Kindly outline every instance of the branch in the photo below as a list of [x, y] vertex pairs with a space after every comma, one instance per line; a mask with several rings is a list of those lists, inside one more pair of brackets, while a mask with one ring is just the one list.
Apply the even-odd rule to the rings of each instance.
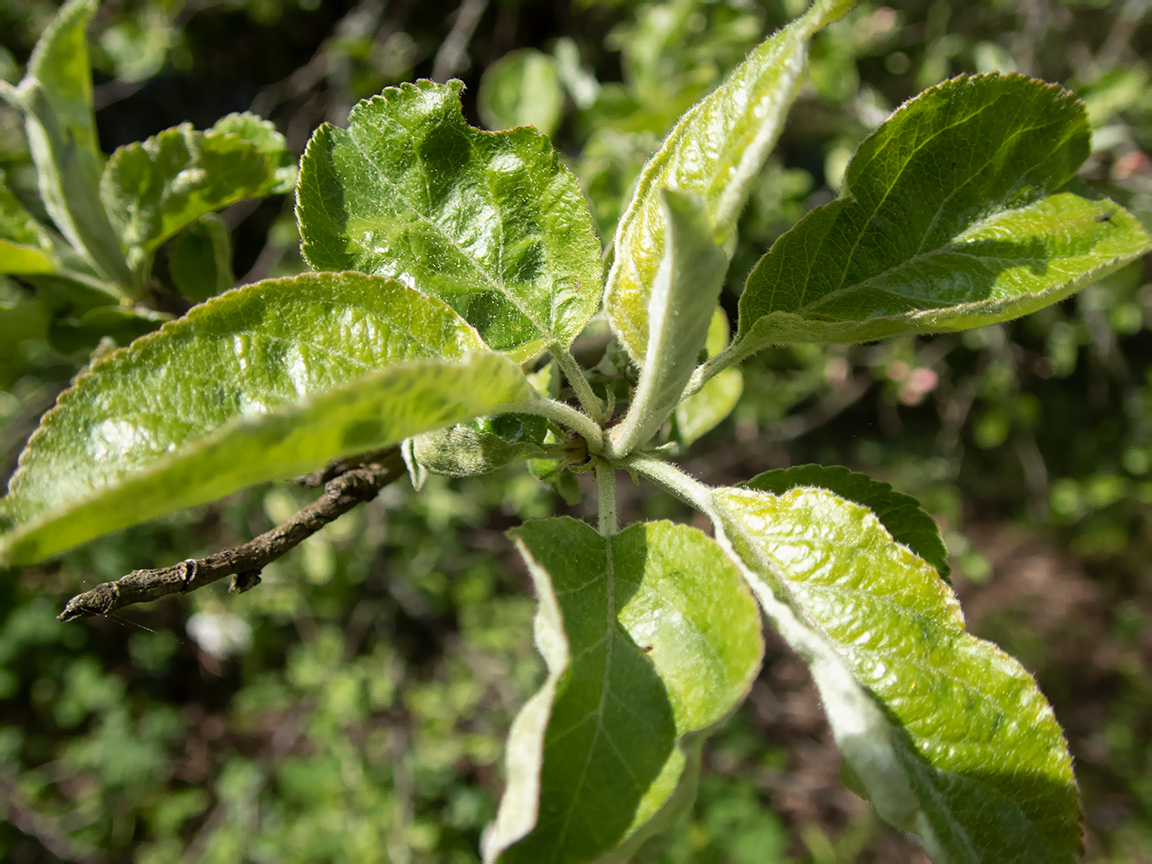
[[281, 557], [305, 539], [353, 508], [376, 497], [380, 490], [406, 473], [398, 447], [367, 455], [358, 460], [339, 460], [300, 481], [307, 485], [325, 485], [325, 491], [320, 498], [300, 510], [288, 521], [244, 544], [198, 559], [189, 559], [172, 566], [148, 570], [135, 570], [115, 581], [104, 583], [71, 599], [57, 619], [67, 621], [95, 615], [105, 615], [127, 605], [154, 600], [175, 593], [188, 593], [230, 575], [235, 576], [230, 590], [242, 592], [260, 583], [259, 573], [267, 564]]

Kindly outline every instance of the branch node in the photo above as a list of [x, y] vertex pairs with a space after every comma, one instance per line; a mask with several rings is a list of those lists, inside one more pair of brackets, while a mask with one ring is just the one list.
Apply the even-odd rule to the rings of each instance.
[[229, 589], [229, 593], [244, 593], [260, 584], [261, 582], [260, 570], [247, 570], [233, 575]]

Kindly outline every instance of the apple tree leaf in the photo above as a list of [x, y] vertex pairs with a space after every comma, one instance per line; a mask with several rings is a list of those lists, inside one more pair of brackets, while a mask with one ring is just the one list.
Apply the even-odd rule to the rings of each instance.
[[1081, 812], [1067, 744], [1052, 711], [1029, 672], [997, 646], [968, 634], [954, 594], [930, 565], [894, 539], [871, 510], [820, 488], [798, 487], [779, 495], [748, 489], [717, 489], [711, 495], [724, 536], [771, 622], [809, 665], [839, 746], [854, 776], [881, 815], [896, 827], [921, 834], [932, 860], [945, 864], [1073, 864], [1081, 851]]
[[146, 140], [118, 148], [111, 156], [101, 179], [101, 194], [106, 207], [119, 232], [127, 260], [137, 274], [146, 274], [157, 246], [203, 215], [243, 200], [289, 191], [295, 173], [285, 140], [270, 123], [249, 113], [225, 116], [210, 129], [198, 133], [187, 123], [168, 129]]
[[491, 348], [523, 361], [554, 344], [567, 346], [589, 321], [600, 300], [602, 264], [589, 210], [575, 178], [562, 164], [547, 138], [530, 127], [495, 133], [475, 129], [464, 121], [459, 100], [462, 83], [422, 81], [393, 88], [354, 107], [345, 130], [326, 123], [315, 132], [302, 159], [297, 208], [305, 258], [317, 270], [351, 269], [392, 277], [445, 301], [474, 326]]
[[264, 281], [225, 293], [126, 347], [101, 357], [62, 395], [27, 445], [2, 505], [13, 526], [0, 540], [0, 556], [16, 563], [37, 560], [94, 537], [180, 508], [213, 500], [239, 488], [312, 470], [331, 458], [383, 447], [419, 433], [495, 412], [534, 395], [519, 367], [485, 350], [476, 332], [447, 306], [389, 279], [354, 273], [327, 273]]
[[904, 544], [935, 568], [945, 578], [952, 572], [946, 558], [948, 554], [937, 524], [914, 497], [894, 490], [891, 485], [841, 466], [806, 464], [759, 474], [742, 485], [749, 488], [780, 495], [795, 487], [815, 487], [824, 488], [843, 498], [868, 508], [873, 512], [896, 541]]
[[1152, 248], [1152, 243], [1138, 221], [1111, 200], [1066, 186], [1090, 151], [1090, 129], [1083, 105], [1070, 91], [1025, 76], [994, 74], [951, 79], [908, 101], [863, 142], [848, 167], [841, 198], [811, 212], [778, 240], [749, 276], [741, 300], [738, 333], [730, 352], [739, 358], [770, 344], [798, 341], [868, 341], [903, 333], [959, 330], [1018, 317], [1055, 302]]
[[710, 94], [685, 113], [640, 174], [633, 196], [618, 224], [614, 243], [615, 257], [606, 285], [605, 303], [610, 323], [623, 346], [636, 364], [644, 363], [649, 335], [649, 300], [671, 231], [659, 195], [661, 189], [676, 189], [702, 196], [718, 242], [729, 245], [738, 218], [755, 179], [775, 143], [806, 68], [809, 41], [817, 31], [840, 16], [853, 4], [844, 0], [817, 0], [807, 13], [765, 41]]
[[647, 311], [649, 326], [646, 353], [635, 395], [625, 417], [612, 431], [611, 439], [615, 453], [625, 455], [648, 441], [658, 432], [678, 403], [686, 385], [697, 365], [719, 297], [728, 263], [726, 253], [716, 244], [704, 200], [698, 195], [662, 189], [659, 194], [665, 209], [665, 219], [669, 229], [663, 256], [657, 268]]
[[585, 523], [565, 517], [530, 522], [509, 532], [527, 564], [540, 601], [535, 638], [550, 670], [545, 684], [517, 716], [508, 741], [507, 787], [495, 822], [486, 835], [485, 862], [622, 861], [657, 827], [692, 801], [702, 738], [743, 700], [761, 663], [763, 645], [759, 613], [738, 572], [714, 541], [695, 528], [664, 522], [636, 524], [607, 539]]

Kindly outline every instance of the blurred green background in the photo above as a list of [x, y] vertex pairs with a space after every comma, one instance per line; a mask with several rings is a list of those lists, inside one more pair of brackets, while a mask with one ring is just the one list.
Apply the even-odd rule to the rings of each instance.
[[[93, 543], [55, 563], [0, 573], [0, 858], [6, 862], [472, 862], [501, 788], [501, 741], [516, 710], [543, 677], [530, 637], [534, 599], [502, 532], [525, 517], [587, 513], [518, 469], [463, 482], [433, 478], [419, 496], [401, 482], [266, 569], [258, 589], [231, 597], [222, 586], [69, 626], [53, 618], [69, 595], [138, 567], [159, 566], [241, 542], [286, 517], [312, 495], [287, 484], [261, 488]], [[708, 482], [734, 482], [766, 469], [817, 460], [867, 471], [920, 498], [945, 528], [958, 591], [974, 633], [997, 641], [1037, 675], [1069, 737], [1083, 793], [1088, 861], [1149, 864], [1152, 853], [1152, 261], [1127, 267], [1069, 301], [1007, 326], [871, 345], [766, 350], [745, 367], [745, 397], [730, 419], [691, 448], [686, 468]], [[319, 122], [343, 122], [355, 101], [411, 77], [463, 77], [468, 119], [493, 128], [529, 121], [548, 131], [583, 183], [606, 243], [635, 174], [679, 113], [710, 89], [763, 36], [802, 10], [804, 2], [407, 0], [323, 3], [318, 0], [130, 0], [103, 3], [92, 29], [100, 142], [106, 151], [189, 119], [200, 129], [227, 112], [251, 109], [275, 121], [298, 154]], [[759, 254], [807, 209], [833, 199], [854, 146], [905, 99], [957, 72], [1019, 71], [1064, 84], [1087, 101], [1095, 138], [1085, 176], [1152, 226], [1152, 9], [1146, 0], [989, 0], [960, 4], [939, 1], [861, 5], [815, 40], [809, 80], [744, 215], [725, 306], [733, 317], [740, 284]], [[839, 781], [839, 761], [804, 666], [773, 639], [751, 697], [708, 746], [700, 794], [692, 813], [633, 860], [671, 864], [926, 862], [913, 843], [880, 823]], [[20, 283], [0, 278], [0, 479], [7, 477], [34, 423], [100, 341], [50, 319]], [[234, 234], [235, 272], [241, 282], [302, 270], [291, 199], [238, 204], [223, 214]], [[14, 82], [57, 4], [46, 0], [0, 0], [0, 77]], [[35, 179], [16, 116], [0, 107], [0, 166], [27, 207], [35, 207]], [[620, 503], [624, 518], [693, 518], [671, 499], [625, 482]]]

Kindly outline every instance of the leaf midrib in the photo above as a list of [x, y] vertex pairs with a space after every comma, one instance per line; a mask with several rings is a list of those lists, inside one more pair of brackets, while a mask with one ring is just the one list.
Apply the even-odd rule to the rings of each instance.
[[[957, 248], [949, 248], [951, 244], [962, 242], [965, 236], [984, 228], [990, 223], [1005, 218], [1011, 214], [1024, 213], [1037, 207], [1053, 197], [1049, 195], [1022, 207], [1000, 210], [970, 224], [939, 247], [915, 255], [899, 262], [886, 270], [860, 281], [824, 294], [810, 303], [785, 314], [802, 315], [810, 312], [831, 301], [872, 287], [873, 283], [884, 280], [906, 268], [931, 260], [934, 256], [951, 255], [972, 258], [977, 261], [1015, 263], [1019, 266], [1026, 266], [1030, 264], [1048, 264], [1054, 261], [1068, 260], [1086, 255], [1055, 255], [1043, 258], [1023, 257], [983, 256]], [[916, 312], [928, 312], [960, 306], [974, 306], [1005, 299], [998, 297], [988, 297], [979, 299], [944, 304]], [[884, 287], [886, 293], [909, 300], [924, 301], [924, 298]], [[902, 318], [911, 313], [899, 313], [895, 315], [876, 316], [866, 320], [871, 321]], [[860, 323], [855, 319], [844, 319], [841, 323]], [[786, 310], [772, 310], [780, 313]]]

